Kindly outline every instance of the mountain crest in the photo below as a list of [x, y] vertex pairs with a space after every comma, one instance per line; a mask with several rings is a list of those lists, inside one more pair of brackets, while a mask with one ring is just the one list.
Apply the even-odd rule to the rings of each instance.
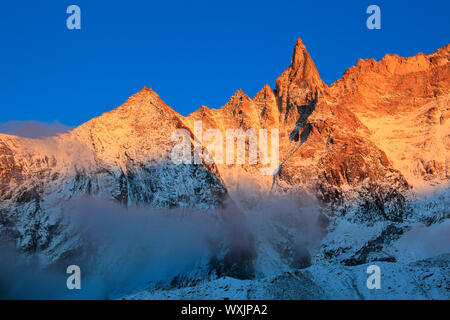
[[296, 83], [299, 87], [313, 89], [311, 90], [317, 89], [320, 91], [324, 91], [327, 86], [322, 80], [316, 67], [301, 39], [299, 38], [296, 43], [291, 61], [291, 66], [285, 71], [289, 71], [289, 80]]
[[251, 98], [247, 95], [240, 89], [238, 89], [230, 98], [223, 108], [227, 109], [231, 108], [232, 109], [238, 108], [240, 109], [242, 108], [246, 108], [249, 104], [253, 103], [252, 102]]
[[316, 67], [301, 39], [299, 38], [296, 43], [291, 61], [291, 65], [284, 71], [276, 81], [276, 90], [277, 94], [281, 99], [281, 110], [287, 113], [291, 107], [306, 105], [314, 98], [316, 94], [321, 94], [327, 91], [328, 88], [320, 77]]
[[239, 89], [231, 96], [230, 100], [236, 100], [234, 99], [245, 100], [252, 100], [241, 90], [243, 89]]
[[254, 96], [253, 101], [257, 108], [260, 113], [261, 120], [265, 127], [272, 127], [278, 125], [279, 115], [279, 111], [275, 94], [271, 88], [267, 83], [258, 93]]

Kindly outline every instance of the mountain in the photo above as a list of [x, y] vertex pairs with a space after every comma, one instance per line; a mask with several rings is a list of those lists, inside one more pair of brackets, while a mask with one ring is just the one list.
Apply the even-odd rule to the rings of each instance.
[[190, 130], [183, 123], [183, 118], [169, 107], [149, 88], [144, 88], [120, 107], [88, 122], [67, 133], [48, 138], [28, 139], [0, 134], [1, 162], [0, 172], [1, 176], [0, 194], [1, 234], [16, 241], [19, 249], [32, 253], [44, 251], [53, 252], [59, 241], [61, 215], [67, 202], [88, 195], [119, 202], [127, 206], [144, 204], [153, 207], [174, 207], [215, 208], [221, 205], [227, 197], [227, 193], [214, 165], [172, 164], [170, 153], [176, 142], [171, 139], [174, 129]]
[[450, 127], [448, 121], [449, 113], [450, 67], [449, 63], [450, 45], [446, 45], [430, 55], [420, 53], [413, 57], [403, 58], [396, 55], [387, 55], [377, 63], [374, 59], [358, 60], [357, 64], [345, 72], [342, 78], [335, 82], [330, 88], [334, 95], [360, 119], [371, 131], [371, 139], [385, 152], [396, 168], [400, 170], [412, 185], [425, 187], [434, 183], [445, 182], [448, 178], [449, 155], [448, 155]]
[[[274, 177], [262, 177], [253, 165], [238, 166], [251, 179], [257, 180], [256, 185], [264, 185], [267, 191], [288, 192], [302, 190], [307, 190], [326, 203], [341, 206], [352, 201], [378, 202], [380, 206], [369, 205], [371, 211], [378, 210], [377, 215], [398, 215], [395, 208], [403, 206], [402, 192], [408, 190], [409, 186], [405, 178], [392, 164], [383, 150], [379, 149], [370, 138], [370, 131], [351, 110], [335, 97], [321, 79], [313, 62], [300, 38], [295, 47], [291, 64], [277, 80], [275, 92], [266, 85], [252, 100], [239, 89], [224, 107], [218, 110], [211, 110], [204, 107], [188, 116], [190, 122], [201, 120], [206, 128], [219, 128], [225, 137], [225, 128], [252, 128], [256, 130], [277, 128], [280, 133], [279, 161], [281, 165]], [[230, 181], [237, 168], [230, 170], [228, 165], [217, 165], [228, 189], [235, 189], [236, 182]]]
[[[444, 229], [443, 241], [448, 247], [450, 121], [449, 120], [450, 81], [449, 44], [429, 55], [421, 54], [406, 58], [388, 54], [380, 61], [360, 60], [329, 87], [321, 80], [318, 70], [300, 38], [297, 41], [290, 65], [276, 80], [275, 90], [266, 85], [252, 99], [239, 89], [222, 108], [214, 109], [205, 106], [185, 117], [168, 107], [151, 88], [144, 88], [127, 100], [127, 103], [66, 133], [38, 140], [0, 134], [0, 235], [3, 244], [11, 243], [27, 256], [38, 256], [43, 266], [68, 263], [82, 254], [84, 259], [91, 259], [86, 249], [92, 246], [82, 232], [71, 227], [71, 218], [83, 209], [76, 209], [86, 199], [110, 201], [127, 211], [133, 208], [168, 208], [164, 214], [189, 222], [191, 216], [201, 215], [201, 220], [213, 219], [206, 237], [208, 254], [202, 254], [188, 271], [173, 271], [170, 291], [209, 280], [199, 286], [207, 291], [222, 275], [233, 285], [234, 281], [258, 281], [263, 287], [281, 279], [285, 287], [291, 278], [306, 277], [313, 287], [310, 297], [341, 297], [324, 295], [321, 288], [327, 268], [347, 274], [348, 280], [355, 276], [356, 271], [372, 262], [381, 261], [387, 270], [396, 270], [405, 265], [421, 266], [415, 275], [424, 273], [424, 263], [442, 274], [437, 282], [442, 287], [449, 275], [447, 251], [439, 251], [440, 258], [432, 259], [431, 254], [412, 255], [412, 249], [403, 249], [404, 239], [422, 225], [429, 232]], [[267, 143], [257, 138], [258, 150], [270, 148], [278, 143], [278, 156], [275, 162], [265, 161], [258, 152], [258, 163], [250, 163], [250, 157], [242, 163], [228, 163], [222, 147], [217, 149], [210, 142], [219, 135], [223, 147], [229, 130], [267, 132]], [[172, 135], [178, 129], [188, 134], [189, 154], [200, 162], [176, 164], [171, 161], [174, 148], [181, 142]], [[250, 136], [243, 142], [245, 154], [250, 154], [254, 147]], [[411, 291], [399, 291], [385, 297], [416, 297]], [[423, 297], [443, 298], [448, 289], [440, 289], [438, 296], [426, 293]], [[346, 283], [335, 283], [337, 289], [358, 290]], [[270, 290], [254, 297], [281, 297]], [[346, 297], [373, 297], [352, 291]], [[96, 263], [101, 263], [101, 250], [96, 251]], [[156, 286], [149, 297], [161, 296]], [[437, 284], [429, 284], [428, 292], [436, 289]], [[233, 143], [232, 151], [239, 151]]]

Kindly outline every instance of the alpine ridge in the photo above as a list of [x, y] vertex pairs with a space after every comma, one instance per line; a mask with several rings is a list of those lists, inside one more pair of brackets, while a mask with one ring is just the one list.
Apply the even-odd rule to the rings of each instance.
[[[89, 198], [111, 201], [124, 208], [195, 209], [231, 226], [232, 242], [214, 244], [214, 254], [200, 261], [198, 270], [182, 272], [168, 283], [169, 289], [155, 288], [136, 297], [152, 298], [164, 296], [170, 290], [180, 290], [172, 294], [182, 294], [185, 286], [192, 285], [197, 290], [213, 290], [216, 282], [227, 281], [237, 289], [244, 284], [238, 281], [258, 281], [268, 290], [263, 294], [251, 293], [256, 298], [271, 296], [282, 298], [298, 297], [297, 293], [282, 295], [273, 294], [274, 286], [289, 287], [290, 281], [307, 278], [309, 297], [326, 297], [321, 288], [325, 282], [326, 266], [332, 264], [352, 280], [365, 264], [378, 261], [390, 272], [408, 266], [418, 267], [417, 276], [433, 268], [435, 283], [428, 282], [425, 297], [448, 296], [448, 255], [415, 257], [412, 252], [403, 249], [404, 240], [417, 225], [423, 225], [430, 230], [441, 228], [448, 231], [449, 212], [450, 146], [450, 44], [431, 53], [405, 58], [389, 54], [378, 62], [373, 59], [360, 60], [343, 74], [342, 78], [329, 86], [324, 83], [302, 40], [298, 38], [290, 64], [276, 80], [275, 89], [266, 84], [252, 99], [239, 88], [222, 108], [214, 109], [204, 106], [184, 117], [165, 104], [151, 88], [145, 87], [117, 108], [85, 123], [69, 132], [46, 138], [31, 139], [0, 134], [0, 246], [12, 243], [23, 255], [38, 257], [45, 267], [68, 262], [88, 245], [80, 235], [71, 231], [67, 217], [67, 204]], [[279, 167], [270, 175], [261, 175], [262, 164], [206, 164], [173, 164], [170, 155], [177, 142], [171, 138], [177, 128], [189, 131], [191, 147], [196, 139], [203, 141], [194, 128], [196, 120], [202, 122], [202, 132], [217, 128], [225, 138], [227, 129], [279, 130]], [[317, 214], [312, 221], [320, 236], [299, 242], [296, 238], [306, 223], [298, 230], [287, 223], [305, 211]], [[263, 204], [273, 209], [273, 214], [260, 228], [274, 228], [276, 236], [256, 232], [250, 223], [257, 212], [264, 211]], [[286, 205], [290, 218], [277, 218], [278, 206], [262, 201], [271, 197], [294, 200]], [[416, 291], [403, 291], [402, 283], [387, 294], [415, 297]], [[342, 288], [353, 290], [346, 281], [335, 283], [337, 292]], [[363, 297], [358, 290], [342, 297]], [[247, 154], [250, 147], [248, 138], [244, 143]], [[204, 143], [203, 151], [215, 155]], [[364, 298], [375, 298], [372, 294], [364, 293]], [[443, 248], [449, 246], [448, 233]]]

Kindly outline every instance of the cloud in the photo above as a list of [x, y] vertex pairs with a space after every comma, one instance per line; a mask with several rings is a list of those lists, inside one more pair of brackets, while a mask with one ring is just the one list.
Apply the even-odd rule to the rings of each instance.
[[[62, 244], [62, 256], [48, 268], [43, 268], [37, 261], [30, 263], [30, 259], [15, 251], [0, 249], [0, 269], [4, 270], [0, 276], [0, 298], [31, 299], [100, 299], [117, 298], [131, 292], [143, 290], [158, 284], [183, 283], [211, 276], [230, 275], [238, 278], [263, 276], [268, 273], [278, 272], [278, 264], [266, 263], [267, 259], [281, 262], [290, 258], [279, 252], [291, 252], [291, 263], [298, 264], [298, 260], [305, 256], [305, 249], [314, 250], [322, 236], [318, 221], [318, 211], [316, 205], [307, 199], [273, 195], [257, 201], [249, 208], [242, 209], [230, 203], [226, 208], [206, 211], [185, 208], [161, 209], [142, 207], [126, 207], [110, 201], [88, 197], [70, 200], [64, 205], [63, 221], [60, 227], [65, 229], [66, 242]], [[82, 290], [68, 290], [65, 286], [67, 265], [79, 265], [82, 271]], [[67, 248], [73, 242], [75, 247]]]
[[450, 253], [450, 220], [447, 220], [439, 224], [434, 224], [428, 227], [421, 225], [416, 225], [407, 232], [399, 239], [398, 248], [402, 251], [404, 255], [413, 259], [414, 260], [424, 259], [439, 255], [441, 254]]
[[0, 133], [3, 133], [28, 138], [47, 137], [57, 135], [55, 134], [66, 132], [74, 128], [62, 124], [56, 120], [51, 123], [45, 123], [32, 120], [28, 121], [8, 121], [0, 124]]
[[[0, 247], [0, 298], [14, 299], [101, 299], [118, 297], [123, 293], [131, 292], [136, 288], [145, 288], [145, 284], [171, 280], [180, 274], [187, 274], [208, 262], [212, 251], [208, 238], [214, 236], [218, 240], [223, 238], [222, 231], [214, 222], [210, 215], [194, 210], [168, 210], [149, 208], [126, 207], [110, 201], [88, 197], [66, 202], [63, 213], [66, 235], [73, 239], [73, 246], [67, 251], [62, 247], [63, 256], [48, 268], [42, 268], [37, 258], [33, 260], [33, 255], [27, 258], [12, 247]], [[66, 271], [68, 265], [78, 265], [81, 269], [82, 278], [80, 291], [66, 289]]]

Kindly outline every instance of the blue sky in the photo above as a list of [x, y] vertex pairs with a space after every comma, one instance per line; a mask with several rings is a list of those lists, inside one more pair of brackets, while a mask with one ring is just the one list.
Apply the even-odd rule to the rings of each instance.
[[[125, 1], [44, 0], [40, 1], [1, 1], [0, 6], [0, 101], [1, 107], [0, 122], [11, 120], [31, 120], [50, 123], [57, 120], [65, 125], [75, 126], [118, 106], [144, 86], [151, 86], [166, 103], [185, 116], [203, 104], [212, 107], [221, 107], [239, 87], [251, 97], [267, 83], [273, 87], [278, 76], [289, 64], [296, 38], [301, 37], [326, 83], [331, 84], [359, 59], [372, 57], [379, 60], [388, 52], [410, 57], [418, 52], [430, 53], [449, 42], [449, 28], [450, 0], [408, 1], [401, 0], [343, 1], [212, 1]], [[382, 30], [367, 30], [366, 25], [366, 9], [371, 3], [381, 7]], [[81, 30], [67, 30], [66, 25], [66, 7], [76, 3], [81, 9]]]

